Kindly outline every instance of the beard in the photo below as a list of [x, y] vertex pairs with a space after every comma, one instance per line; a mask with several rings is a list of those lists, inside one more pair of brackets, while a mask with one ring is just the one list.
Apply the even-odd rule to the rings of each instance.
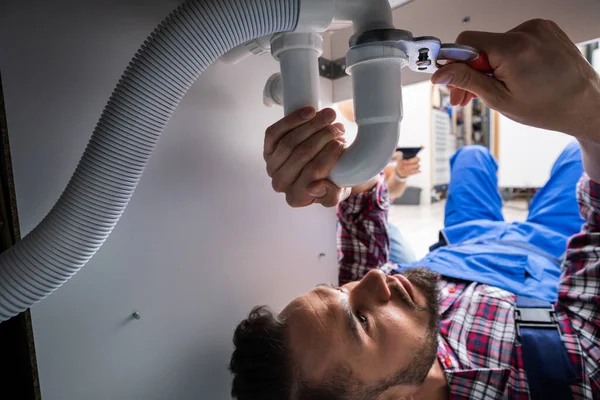
[[[440, 275], [426, 268], [415, 268], [407, 270], [402, 273], [413, 285], [419, 289], [424, 296], [426, 301], [426, 307], [414, 306], [417, 311], [429, 314], [429, 319], [423, 345], [413, 356], [409, 366], [398, 371], [392, 377], [377, 385], [370, 394], [364, 397], [366, 399], [375, 399], [380, 394], [392, 387], [402, 385], [420, 385], [426, 378], [437, 357], [438, 336], [439, 328], [439, 312], [440, 304], [439, 291], [437, 285]], [[405, 292], [398, 292], [401, 293], [403, 297]]]

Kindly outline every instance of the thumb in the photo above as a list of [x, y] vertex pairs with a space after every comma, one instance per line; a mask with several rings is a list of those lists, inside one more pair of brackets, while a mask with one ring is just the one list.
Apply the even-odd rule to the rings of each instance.
[[475, 70], [464, 63], [451, 63], [440, 68], [432, 77], [432, 83], [437, 84], [450, 85], [456, 88], [464, 90], [476, 95], [485, 101], [491, 106], [500, 99], [507, 96], [507, 90], [505, 85], [500, 81], [495, 78]]
[[340, 188], [328, 180], [322, 180], [309, 185], [307, 189], [309, 194], [315, 198], [315, 202], [329, 208], [335, 206], [347, 198], [350, 193], [350, 188]]

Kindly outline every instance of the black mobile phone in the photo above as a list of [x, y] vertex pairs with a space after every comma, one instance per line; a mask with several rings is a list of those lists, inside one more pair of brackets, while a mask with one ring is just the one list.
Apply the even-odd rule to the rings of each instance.
[[421, 151], [421, 147], [399, 147], [395, 149], [397, 150], [396, 151], [402, 152], [403, 156], [403, 159], [406, 160], [416, 157], [419, 152]]

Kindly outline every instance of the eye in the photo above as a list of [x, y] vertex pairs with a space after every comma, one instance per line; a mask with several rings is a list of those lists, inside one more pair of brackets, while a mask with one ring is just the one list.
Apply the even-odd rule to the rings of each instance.
[[356, 316], [359, 321], [363, 327], [367, 328], [368, 326], [368, 319], [359, 312], [356, 312]]

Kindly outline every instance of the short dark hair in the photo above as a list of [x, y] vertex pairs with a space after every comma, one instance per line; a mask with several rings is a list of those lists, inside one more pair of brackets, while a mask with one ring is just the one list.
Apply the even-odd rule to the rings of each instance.
[[289, 355], [285, 341], [285, 323], [266, 306], [259, 306], [252, 309], [247, 319], [243, 320], [236, 328], [233, 339], [233, 343], [235, 348], [231, 358], [229, 368], [233, 376], [231, 396], [240, 400], [252, 399], [257, 400], [281, 400], [290, 398], [293, 376]]
[[328, 379], [316, 385], [305, 381], [294, 372], [294, 367], [290, 356], [291, 352], [286, 343], [286, 322], [266, 306], [259, 306], [252, 309], [247, 319], [243, 320], [237, 327], [235, 331], [233, 341], [235, 349], [232, 355], [229, 368], [233, 376], [231, 396], [239, 400], [324, 400], [349, 399], [348, 381], [349, 376], [341, 376], [339, 372], [334, 373], [335, 378]]

